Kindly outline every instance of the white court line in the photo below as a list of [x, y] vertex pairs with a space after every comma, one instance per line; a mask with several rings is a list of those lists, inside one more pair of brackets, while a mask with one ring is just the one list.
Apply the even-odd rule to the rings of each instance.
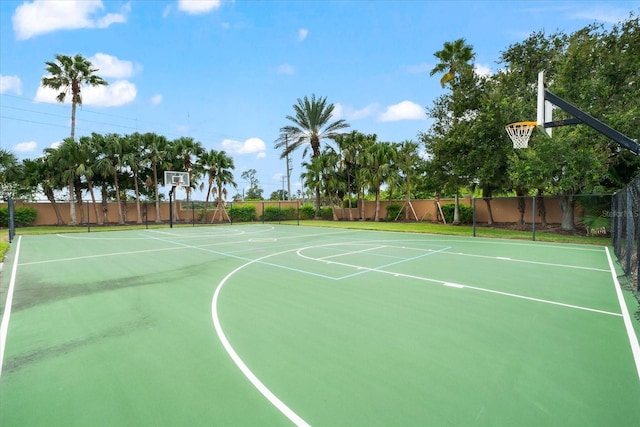
[[372, 247], [360, 250], [355, 251], [345, 252], [333, 255], [331, 255], [319, 258], [315, 258], [315, 260], [324, 260], [332, 258], [339, 257], [347, 255], [351, 255], [353, 254], [366, 252], [386, 247], [388, 246], [384, 246], [380, 246]]
[[640, 381], [640, 345], [637, 338], [626, 303], [625, 302], [615, 269], [608, 247], [605, 247], [606, 253], [618, 300], [621, 309], [625, 327], [630, 344], [638, 375]]
[[10, 284], [7, 292], [7, 296], [5, 304], [5, 307], [0, 326], [0, 375], [1, 377], [6, 342], [7, 338], [9, 321], [11, 312], [13, 295], [14, 291], [17, 271], [18, 261], [20, 251], [21, 239], [20, 235], [18, 238], [15, 256], [10, 280]]
[[292, 410], [264, 385], [249, 368], [235, 351], [225, 335], [220, 322], [217, 309], [217, 304], [220, 292], [227, 280], [238, 271], [249, 265], [258, 262], [259, 264], [262, 260], [272, 256], [280, 255], [295, 250], [293, 249], [268, 255], [248, 262], [236, 268], [224, 277], [215, 290], [211, 305], [213, 322], [217, 334], [224, 348], [234, 362], [245, 376], [264, 397], [292, 422], [297, 426], [311, 426]]
[[576, 269], [585, 270], [604, 272], [608, 272], [608, 269], [570, 265], [535, 261], [518, 259], [498, 256], [490, 256], [484, 255], [470, 254], [459, 252], [443, 252], [444, 254], [451, 255], [457, 255], [462, 256], [482, 258], [491, 259], [496, 259], [504, 261], [508, 261], [531, 264], [538, 265], [551, 266], [555, 267]]

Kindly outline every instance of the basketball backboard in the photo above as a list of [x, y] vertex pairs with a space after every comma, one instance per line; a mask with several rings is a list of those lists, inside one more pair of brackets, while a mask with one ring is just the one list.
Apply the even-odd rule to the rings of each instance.
[[190, 185], [189, 176], [188, 172], [174, 171], [164, 171], [164, 186], [170, 186], [187, 187]]
[[545, 127], [545, 123], [553, 122], [553, 116], [552, 112], [554, 107], [552, 103], [545, 99], [544, 71], [540, 71], [538, 74], [537, 99], [537, 124], [540, 129], [546, 132], [549, 137], [552, 137], [552, 127]]

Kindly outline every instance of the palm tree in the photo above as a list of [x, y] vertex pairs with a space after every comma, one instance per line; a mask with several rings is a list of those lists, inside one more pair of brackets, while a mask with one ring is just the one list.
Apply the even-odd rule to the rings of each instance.
[[[280, 137], [275, 145], [276, 149], [283, 148], [280, 158], [285, 158], [294, 151], [301, 147], [306, 146], [303, 152], [303, 157], [306, 156], [307, 150], [311, 148], [313, 158], [321, 155], [321, 141], [328, 138], [332, 139], [339, 135], [339, 130], [350, 126], [343, 119], [331, 121], [334, 108], [334, 104], [327, 104], [326, 97], [316, 99], [315, 93], [310, 99], [306, 96], [302, 99], [298, 98], [297, 103], [293, 105], [295, 116], [289, 115], [285, 118], [293, 123], [280, 129]], [[316, 207], [318, 214], [320, 207], [320, 191], [319, 186], [316, 190]]]
[[[199, 160], [199, 166], [207, 178], [207, 189], [202, 220], [203, 224], [207, 218], [207, 213], [209, 198], [215, 183], [217, 190], [217, 210], [213, 218], [214, 220], [218, 210], [221, 216], [220, 220], [222, 221], [222, 217], [224, 210], [224, 186], [229, 185], [236, 187], [231, 170], [235, 169], [233, 159], [227, 155], [225, 151], [217, 151], [211, 148], [210, 152], [203, 153]], [[204, 181], [201, 185], [202, 190], [204, 187]]]
[[89, 192], [94, 210], [96, 221], [101, 226], [103, 222], [99, 215], [93, 185], [96, 172], [95, 167], [98, 156], [98, 148], [95, 143], [96, 142], [94, 137], [83, 136], [79, 138], [79, 162], [77, 172], [79, 176], [84, 176], [87, 184], [87, 191]]
[[115, 192], [115, 199], [118, 210], [118, 221], [122, 226], [125, 222], [122, 206], [118, 175], [119, 175], [123, 166], [122, 158], [123, 146], [123, 137], [116, 134], [106, 134], [101, 140], [101, 144], [100, 148], [101, 154], [97, 160], [95, 165], [96, 171], [106, 178], [112, 179]]
[[133, 181], [137, 216], [136, 222], [141, 225], [142, 219], [140, 200], [139, 177], [139, 172], [144, 166], [144, 153], [140, 134], [136, 132], [136, 133], [123, 137], [122, 162], [123, 166], [129, 168], [131, 172]]
[[17, 189], [18, 183], [22, 181], [21, 173], [22, 171], [17, 157], [12, 153], [4, 149], [0, 149], [0, 192], [2, 197], [13, 196], [13, 194]]
[[50, 88], [60, 91], [55, 99], [62, 104], [69, 93], [71, 96], [71, 138], [75, 140], [75, 127], [76, 109], [77, 105], [82, 105], [82, 97], [81, 90], [84, 83], [93, 86], [108, 85], [108, 82], [98, 75], [94, 74], [98, 69], [92, 68], [91, 62], [79, 54], [72, 57], [70, 56], [58, 54], [55, 61], [46, 61], [46, 70], [50, 75], [42, 78], [41, 82], [43, 87]]
[[475, 57], [472, 46], [467, 44], [465, 39], [461, 38], [452, 42], [445, 42], [442, 50], [436, 52], [434, 55], [440, 62], [430, 71], [430, 77], [437, 73], [444, 73], [440, 81], [442, 87], [454, 78], [456, 73], [462, 68], [469, 65], [469, 62], [473, 60]]
[[418, 153], [418, 144], [412, 141], [404, 141], [401, 143], [395, 145], [397, 153], [396, 161], [399, 172], [404, 175], [405, 193], [405, 220], [409, 220], [409, 213], [412, 213], [416, 221], [418, 219], [411, 203], [411, 176], [420, 160]]
[[166, 154], [168, 143], [167, 139], [154, 133], [146, 133], [142, 135], [142, 142], [145, 152], [145, 160], [151, 164], [152, 170], [152, 176], [147, 178], [147, 187], [153, 187], [155, 196], [156, 223], [161, 223], [160, 209], [159, 200], [158, 169], [163, 170], [167, 166]]
[[64, 139], [61, 145], [56, 148], [47, 148], [44, 150], [49, 167], [58, 174], [60, 182], [65, 182], [69, 192], [69, 208], [70, 218], [69, 225], [77, 225], [76, 210], [76, 203], [74, 199], [74, 191], [76, 179], [79, 178], [78, 171], [78, 166], [81, 156], [79, 146], [71, 137]]
[[375, 196], [375, 208], [374, 221], [379, 221], [380, 190], [382, 185], [387, 181], [389, 177], [393, 172], [395, 165], [396, 152], [394, 148], [391, 144], [383, 142], [378, 142], [369, 147], [364, 154], [363, 159], [363, 177], [367, 183], [369, 190], [374, 192]]
[[52, 205], [57, 221], [57, 225], [65, 225], [55, 199], [55, 192], [60, 186], [58, 182], [59, 176], [47, 163], [47, 157], [40, 157], [33, 160], [27, 159], [23, 160], [24, 180], [23, 184], [37, 189], [39, 185], [42, 192], [47, 198]]

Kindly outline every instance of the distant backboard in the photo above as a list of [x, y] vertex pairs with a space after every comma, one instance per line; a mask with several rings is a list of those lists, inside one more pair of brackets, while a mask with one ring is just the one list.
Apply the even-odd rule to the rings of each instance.
[[553, 121], [553, 116], [552, 112], [554, 107], [552, 103], [546, 100], [544, 92], [545, 88], [544, 81], [544, 71], [540, 71], [538, 75], [537, 104], [537, 124], [540, 129], [545, 131], [550, 138], [552, 135], [552, 127], [547, 127], [545, 128], [544, 124], [548, 123]]
[[190, 185], [189, 176], [188, 172], [174, 171], [164, 171], [164, 186], [172, 186], [187, 187]]

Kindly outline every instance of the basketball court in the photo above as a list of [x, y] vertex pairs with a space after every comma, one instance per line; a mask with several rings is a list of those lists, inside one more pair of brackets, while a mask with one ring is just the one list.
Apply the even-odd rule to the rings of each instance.
[[0, 282], [2, 294], [2, 368], [0, 379], [0, 426], [172, 425], [281, 426], [289, 425], [366, 426], [410, 425], [631, 426], [640, 421], [640, 357], [636, 300], [617, 283], [621, 274], [606, 247], [263, 224], [227, 225], [17, 237], [5, 262]]

